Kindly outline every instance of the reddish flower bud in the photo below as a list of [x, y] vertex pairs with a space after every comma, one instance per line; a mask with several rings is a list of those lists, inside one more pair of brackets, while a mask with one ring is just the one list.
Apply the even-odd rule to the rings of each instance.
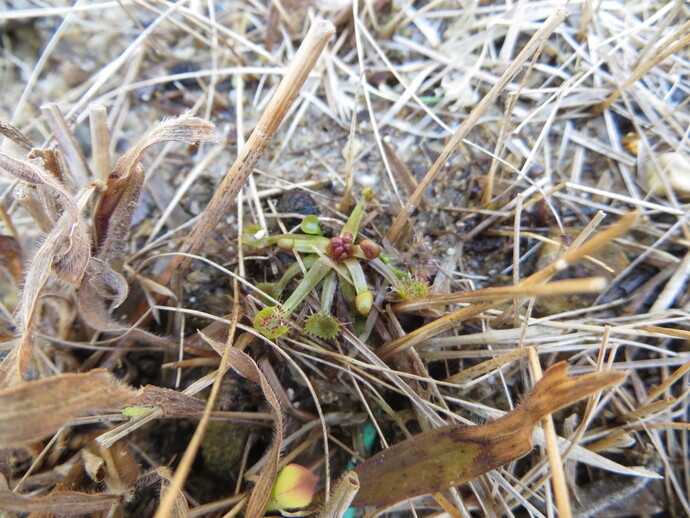
[[360, 246], [365, 255], [368, 260], [376, 259], [380, 255], [381, 251], [381, 247], [373, 241], [369, 240], [365, 240], [360, 243]]
[[332, 237], [328, 246], [328, 255], [334, 260], [342, 261], [353, 256], [354, 250], [351, 243], [352, 239], [352, 233], [347, 232], [341, 237]]

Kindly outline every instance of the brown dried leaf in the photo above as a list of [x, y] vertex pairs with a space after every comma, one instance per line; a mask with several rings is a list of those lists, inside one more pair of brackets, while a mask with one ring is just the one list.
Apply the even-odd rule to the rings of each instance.
[[106, 461], [96, 452], [94, 452], [91, 448], [85, 447], [80, 452], [84, 466], [84, 469], [89, 476], [94, 482], [101, 483], [105, 479], [106, 467]]
[[0, 167], [17, 178], [29, 184], [37, 186], [45, 186], [55, 191], [55, 195], [59, 200], [65, 211], [70, 213], [72, 220], [76, 220], [79, 212], [73, 196], [64, 186], [58, 178], [45, 169], [43, 158], [35, 158], [23, 160], [18, 159], [0, 151]]
[[[95, 485], [86, 473], [83, 461], [76, 461], [64, 476], [61, 478], [50, 492], [48, 496], [67, 492], [75, 492], [92, 493]], [[48, 511], [34, 511], [27, 518], [54, 518], [55, 514]]]
[[18, 326], [21, 332], [21, 340], [0, 365], [0, 384], [9, 386], [19, 382], [28, 365], [33, 349], [33, 337], [37, 318], [40, 313], [41, 302], [40, 296], [51, 272], [64, 281], [76, 285], [80, 283], [86, 269], [90, 255], [90, 245], [89, 236], [79, 212], [89, 199], [94, 188], [92, 184], [82, 189], [74, 201], [66, 193], [64, 199], [70, 198], [71, 203], [65, 205], [65, 210], [55, 226], [48, 234], [31, 261], [25, 280], [18, 316]]
[[229, 366], [242, 376], [260, 385], [264, 395], [271, 408], [276, 428], [273, 442], [267, 455], [267, 459], [250, 496], [245, 515], [248, 518], [257, 518], [263, 516], [278, 469], [283, 435], [282, 410], [275, 394], [268, 381], [252, 358], [245, 353], [234, 347], [226, 351], [226, 346], [222, 343], [202, 335], [205, 340], [217, 351], [224, 351], [223, 356], [227, 355]]
[[124, 325], [111, 317], [110, 311], [121, 304], [127, 296], [128, 286], [125, 279], [105, 262], [92, 256], [88, 263], [87, 272], [77, 293], [77, 300], [80, 317], [92, 328], [102, 332], [117, 333], [127, 333], [141, 341], [157, 347], [166, 348], [174, 348], [178, 346], [177, 342], [164, 337], [158, 336], [145, 330]]
[[49, 437], [71, 418], [82, 414], [100, 409], [118, 408], [136, 401], [141, 395], [141, 391], [133, 389], [121, 383], [110, 373], [104, 370], [94, 370], [87, 373], [73, 374], [62, 374], [26, 383], [0, 391], [0, 448], [22, 445]]
[[109, 183], [108, 187], [101, 195], [94, 212], [93, 226], [94, 230], [94, 239], [98, 246], [98, 257], [109, 262], [117, 269], [121, 268], [122, 258], [122, 253], [126, 237], [130, 227], [133, 214], [138, 202], [145, 175], [144, 166], [137, 162], [132, 168], [132, 172], [123, 178]]
[[0, 235], [0, 268], [5, 269], [18, 283], [22, 278], [22, 254], [21, 247], [17, 239], [12, 236], [4, 235]]
[[159, 408], [163, 410], [164, 417], [174, 417], [178, 418], [187, 417], [197, 417], [203, 413], [206, 403], [205, 401], [171, 389], [150, 385], [143, 387], [143, 392], [140, 398], [135, 402], [136, 406], [149, 406]]
[[111, 318], [110, 311], [124, 302], [128, 292], [128, 285], [123, 276], [116, 272], [104, 261], [95, 257], [91, 257], [88, 263], [85, 275], [77, 294], [77, 300], [82, 318], [93, 328], [105, 332], [124, 332], [128, 328]]
[[66, 173], [73, 180], [77, 187], [84, 187], [93, 177], [88, 164], [73, 132], [64, 118], [57, 105], [53, 103], [48, 103], [41, 106], [41, 110], [53, 133], [54, 137], [67, 165]]
[[0, 510], [25, 513], [45, 511], [58, 515], [68, 515], [93, 514], [106, 511], [121, 501], [119, 495], [105, 494], [89, 494], [72, 491], [57, 492], [42, 496], [30, 496], [20, 495], [8, 490], [0, 492]]
[[97, 454], [105, 463], [105, 469], [103, 475], [103, 481], [105, 482], [107, 490], [111, 493], [121, 495], [129, 495], [133, 492], [135, 483], [140, 473], [139, 467], [132, 452], [125, 441], [118, 441], [110, 447], [106, 448], [96, 443], [94, 449]]
[[140, 162], [142, 154], [152, 145], [167, 141], [177, 141], [192, 144], [199, 142], [215, 142], [216, 138], [213, 132], [213, 124], [193, 116], [189, 111], [176, 118], [165, 120], [155, 125], [143, 135], [141, 139], [120, 158], [108, 179], [106, 189], [102, 194], [94, 214], [94, 232], [96, 241], [99, 245], [99, 257], [109, 262], [115, 269], [119, 271], [119, 255], [124, 244], [124, 239], [129, 229], [134, 209], [137, 205], [145, 174], [144, 169]]
[[566, 377], [567, 363], [560, 362], [547, 369], [533, 391], [521, 405], [497, 420], [477, 426], [453, 425], [445, 426], [420, 434], [384, 450], [363, 462], [354, 469], [360, 480], [360, 489], [354, 501], [354, 506], [379, 505], [390, 504], [419, 495], [437, 492], [463, 483], [525, 455], [532, 450], [532, 428], [545, 416], [609, 386], [621, 383], [627, 374], [620, 371], [597, 372], [573, 377]]

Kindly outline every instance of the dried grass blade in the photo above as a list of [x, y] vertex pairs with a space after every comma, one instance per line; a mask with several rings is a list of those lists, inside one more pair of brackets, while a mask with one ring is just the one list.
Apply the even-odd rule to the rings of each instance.
[[87, 373], [73, 374], [62, 374], [26, 383], [0, 391], [0, 448], [16, 446], [40, 440], [50, 436], [71, 418], [84, 413], [100, 409], [116, 408], [135, 401], [142, 393], [121, 383], [109, 372], [102, 370], [94, 370]]
[[106, 182], [109, 174], [111, 170], [110, 153], [109, 147], [110, 137], [107, 121], [107, 110], [105, 106], [98, 104], [89, 105], [89, 111], [91, 138], [93, 162], [92, 166], [96, 180]]
[[[170, 518], [186, 518], [190, 516], [190, 512], [188, 503], [182, 491], [178, 489], [179, 490], [172, 489], [175, 492], [173, 505], [169, 515]], [[171, 491], [172, 481], [173, 477], [171, 471], [166, 467], [161, 467], [156, 470], [161, 479], [161, 487], [160, 496], [161, 502], [168, 497], [168, 493]]]
[[[544, 283], [554, 275], [564, 270], [582, 258], [593, 253], [596, 249], [631, 229], [639, 219], [638, 213], [631, 213], [620, 218], [615, 224], [599, 233], [578, 247], [568, 250], [558, 259], [551, 264], [521, 281], [515, 288], [526, 288]], [[512, 296], [490, 302], [482, 302], [471, 305], [450, 313], [415, 330], [406, 335], [389, 342], [379, 349], [376, 353], [383, 359], [387, 358], [447, 330], [457, 327], [464, 321], [513, 298]]]
[[68, 166], [68, 169], [74, 178], [75, 184], [79, 189], [89, 183], [93, 177], [87, 162], [75, 137], [64, 118], [57, 105], [53, 103], [49, 103], [41, 106], [41, 110], [45, 116], [53, 132], [55, 138]]
[[121, 502], [121, 496], [110, 494], [90, 494], [73, 491], [64, 491], [42, 496], [30, 496], [20, 495], [10, 491], [0, 491], [0, 509], [19, 513], [36, 512], [48, 512], [59, 516], [92, 515], [110, 510], [113, 506]]
[[[385, 138], [381, 141], [391, 169], [391, 170], [396, 178], [409, 198], [418, 186], [418, 184], [416, 180], [405, 164], [398, 156], [398, 155]], [[428, 209], [428, 203], [425, 196], [421, 196], [419, 205], [421, 209]]]
[[0, 134], [8, 138], [28, 152], [31, 148], [35, 147], [32, 141], [27, 137], [17, 128], [6, 119], [0, 116]]
[[479, 302], [504, 299], [511, 296], [520, 298], [536, 296], [548, 296], [579, 293], [600, 293], [606, 285], [606, 279], [602, 277], [583, 278], [560, 280], [541, 285], [522, 286], [518, 285], [503, 286], [442, 295], [434, 295], [421, 299], [402, 302], [393, 305], [392, 308], [395, 313], [401, 313], [420, 310], [441, 305], [447, 305], [460, 303]]

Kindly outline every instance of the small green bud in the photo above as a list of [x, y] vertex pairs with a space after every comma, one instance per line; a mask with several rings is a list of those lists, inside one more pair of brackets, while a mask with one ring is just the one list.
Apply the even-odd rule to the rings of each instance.
[[121, 410], [121, 413], [125, 416], [132, 418], [136, 418], [145, 415], [151, 411], [151, 408], [146, 407], [130, 406], [131, 407], [126, 407]]
[[372, 291], [367, 290], [358, 294], [355, 298], [355, 307], [358, 313], [364, 315], [368, 315], [372, 308], [374, 299]]
[[285, 250], [291, 250], [294, 248], [295, 244], [295, 240], [290, 238], [280, 238], [277, 242], [277, 246], [282, 249]]
[[276, 477], [270, 496], [270, 501], [274, 507], [280, 510], [291, 510], [304, 508], [310, 504], [314, 496], [315, 490], [319, 477], [311, 472], [308, 468], [295, 463], [291, 463], [281, 470]]

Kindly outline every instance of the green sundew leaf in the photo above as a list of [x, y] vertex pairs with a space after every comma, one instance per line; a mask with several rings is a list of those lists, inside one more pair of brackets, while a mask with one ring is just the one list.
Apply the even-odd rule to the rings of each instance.
[[308, 317], [305, 322], [305, 331], [309, 334], [318, 338], [325, 339], [331, 339], [337, 337], [340, 332], [340, 325], [334, 317], [324, 312], [317, 312]]
[[[297, 262], [296, 262], [289, 266], [278, 283], [280, 289], [280, 293], [285, 290], [288, 284], [294, 277], [302, 272], [302, 266]], [[319, 257], [315, 254], [311, 254], [306, 256], [302, 258], [302, 263], [307, 270], [312, 267], [315, 262]]]
[[340, 290], [347, 305], [349, 313], [353, 316], [357, 315], [355, 308], [355, 298], [357, 294], [353, 285], [350, 277], [343, 277], [339, 271], [338, 275]]
[[321, 252], [326, 254], [330, 240], [328, 238], [320, 236], [310, 235], [289, 234], [288, 236], [293, 242], [291, 249], [298, 252], [307, 253], [314, 253], [314, 247], [321, 251]]
[[413, 437], [382, 451], [365, 461], [354, 469], [360, 479], [360, 488], [353, 506], [387, 505], [420, 495], [437, 492], [463, 483], [525, 455], [531, 451], [532, 445], [531, 439], [533, 427], [545, 416], [609, 386], [621, 383], [627, 375], [620, 371], [597, 372], [574, 377], [566, 377], [566, 362], [560, 362], [547, 370], [530, 395], [516, 408], [495, 421], [476, 426], [452, 425], [441, 427]]
[[270, 306], [259, 311], [253, 321], [254, 327], [259, 332], [265, 337], [269, 339], [274, 339], [288, 332], [289, 330], [286, 313], [280, 308], [276, 306]]
[[315, 215], [306, 215], [302, 221], [300, 227], [303, 232], [307, 234], [315, 235], [319, 236], [323, 236], [318, 217]]
[[355, 288], [357, 294], [359, 294], [368, 291], [366, 277], [363, 270], [361, 265], [357, 259], [353, 258], [352, 259], [348, 259], [343, 262], [347, 268], [350, 274], [352, 282]]
[[336, 271], [332, 270], [326, 276], [323, 280], [321, 298], [321, 308], [325, 313], [329, 313], [334, 300], [338, 283]]
[[406, 300], [416, 300], [424, 298], [429, 295], [430, 289], [429, 284], [417, 276], [409, 273], [399, 278], [394, 288], [397, 294]]
[[347, 231], [351, 233], [354, 240], [357, 236], [366, 205], [374, 196], [373, 190], [370, 188], [365, 188], [362, 192], [362, 196], [351, 212], [349, 217], [342, 229], [340, 233], [341, 238]]

